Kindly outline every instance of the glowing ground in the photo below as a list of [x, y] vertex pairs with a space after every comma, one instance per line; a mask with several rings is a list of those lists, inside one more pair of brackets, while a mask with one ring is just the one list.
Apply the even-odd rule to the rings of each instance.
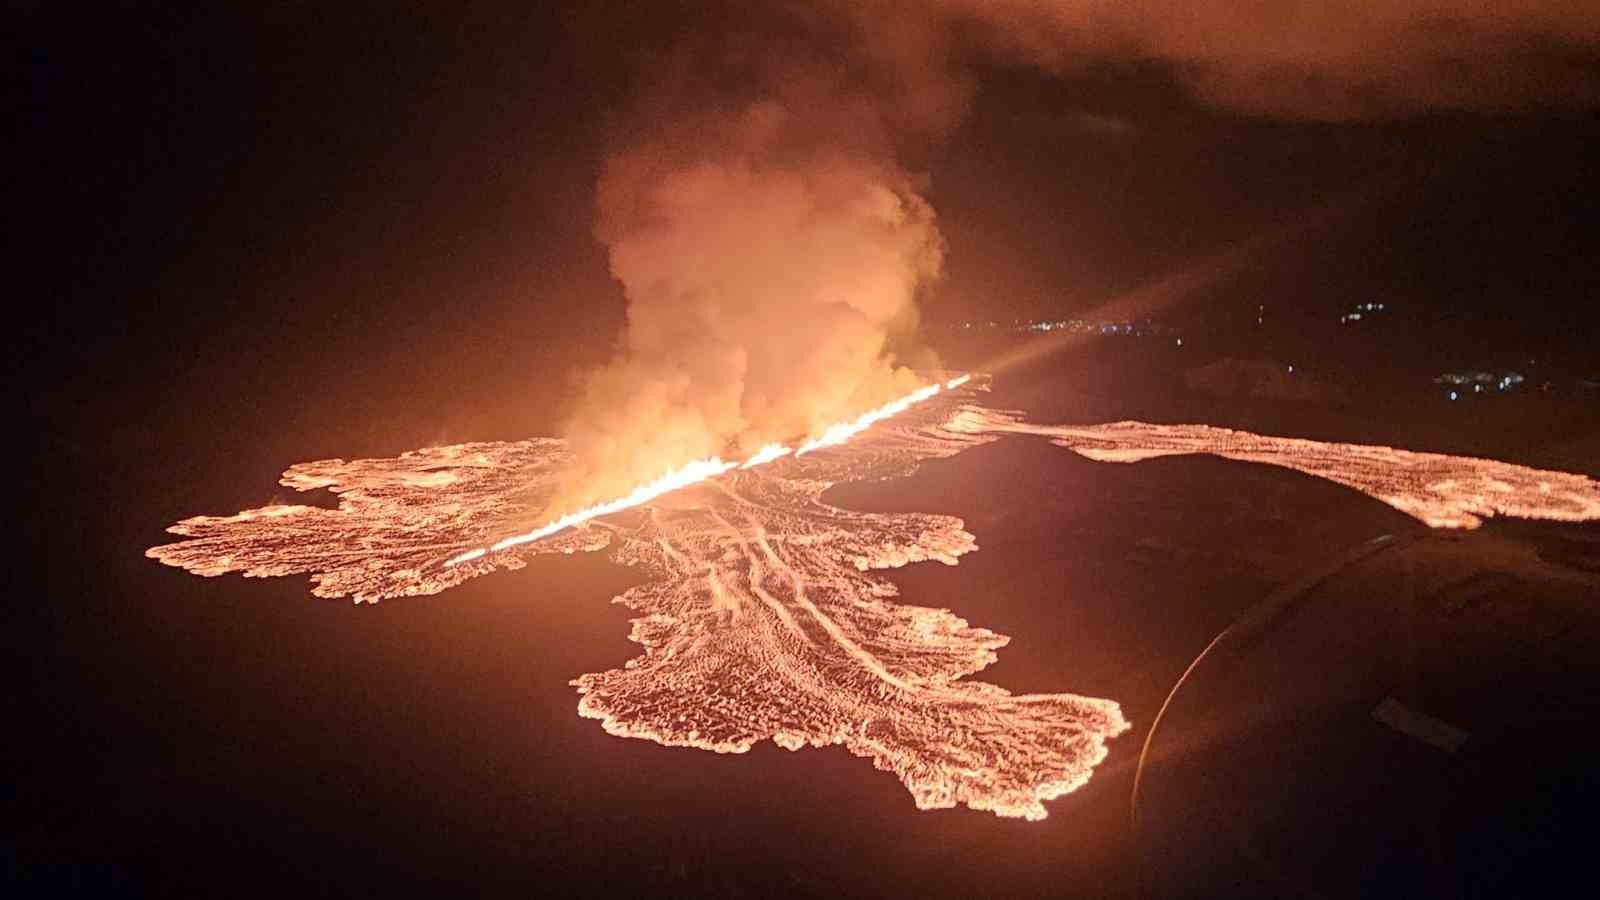
[[447, 566], [462, 553], [547, 517], [544, 502], [572, 461], [559, 440], [469, 444], [414, 451], [393, 459], [314, 461], [289, 468], [281, 483], [302, 491], [326, 487], [340, 496], [338, 509], [274, 505], [226, 517], [195, 517], [170, 527], [187, 540], [149, 549], [148, 556], [205, 576], [310, 574], [316, 595], [366, 601], [439, 592], [496, 569], [519, 569], [532, 554], [608, 550], [616, 561], [646, 570], [653, 579], [614, 599], [636, 611], [631, 637], [644, 651], [621, 668], [578, 676], [579, 710], [613, 734], [722, 752], [742, 752], [765, 739], [790, 749], [838, 744], [896, 774], [923, 809], [964, 805], [1006, 816], [1044, 818], [1043, 802], [1081, 786], [1107, 752], [1105, 742], [1129, 729], [1116, 701], [1065, 694], [1014, 695], [997, 686], [964, 679], [988, 666], [1008, 639], [942, 610], [897, 603], [895, 586], [873, 571], [932, 559], [951, 564], [978, 546], [958, 518], [918, 513], [870, 514], [835, 508], [818, 499], [834, 483], [903, 475], [925, 460], [950, 456], [1008, 433], [1037, 433], [1094, 460], [1127, 461], [1177, 453], [1207, 453], [1290, 467], [1353, 487], [1435, 526], [1473, 526], [1487, 513], [1576, 520], [1600, 518], [1600, 484], [1585, 477], [1475, 459], [1254, 435], [1203, 426], [1104, 425], [1045, 428], [974, 404], [982, 386], [968, 385], [878, 423], [848, 444], [741, 470], [533, 542]]

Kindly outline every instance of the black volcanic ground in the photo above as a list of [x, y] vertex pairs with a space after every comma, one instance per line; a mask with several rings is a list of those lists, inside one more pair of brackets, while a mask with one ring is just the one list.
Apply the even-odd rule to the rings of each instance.
[[[196, 579], [141, 557], [173, 515], [259, 503], [277, 468], [189, 482], [124, 461], [63, 491], [50, 523], [95, 522], [76, 547], [54, 546], [45, 560], [54, 608], [31, 615], [50, 637], [21, 702], [29, 736], [17, 745], [11, 868], [26, 893], [77, 885], [97, 893], [270, 895], [549, 889], [716, 896], [919, 894], [929, 896], [1281, 895], [1295, 889], [1325, 895], [1431, 885], [1441, 859], [1491, 894], [1563, 858], [1562, 834], [1594, 791], [1569, 735], [1590, 713], [1593, 682], [1574, 668], [1600, 648], [1593, 592], [1558, 583], [1517, 547], [1575, 573], [1593, 569], [1593, 529], [1499, 527], [1366, 563], [1326, 585], [1248, 654], [1198, 678], [1162, 729], [1174, 753], [1149, 774], [1145, 831], [1128, 828], [1129, 789], [1140, 744], [1166, 690], [1213, 635], [1275, 588], [1366, 537], [1422, 531], [1413, 521], [1357, 493], [1295, 473], [1208, 458], [1168, 458], [1131, 465], [1096, 464], [1031, 437], [1011, 437], [928, 466], [910, 478], [837, 487], [827, 500], [870, 510], [906, 509], [962, 515], [982, 548], [954, 568], [924, 563], [890, 573], [907, 597], [1014, 637], [983, 678], [1014, 690], [1063, 690], [1119, 700], [1133, 725], [1084, 789], [1049, 803], [1050, 819], [1032, 824], [964, 810], [918, 813], [899, 784], [837, 748], [789, 753], [767, 743], [734, 757], [613, 738], [577, 715], [570, 677], [630, 658], [625, 609], [604, 602], [639, 576], [596, 557], [533, 559], [525, 570], [478, 579], [445, 595], [361, 607], [311, 598], [301, 580]], [[1040, 421], [1088, 421], [1182, 409], [1160, 373], [1090, 385], [1058, 365], [997, 379], [995, 405], [1037, 406]], [[1485, 737], [1456, 758], [1416, 745], [1371, 721], [1371, 703], [1394, 692]], [[1327, 414], [1320, 437], [1360, 440], [1358, 416]], [[1310, 410], [1238, 409], [1235, 416], [1267, 431], [1273, 416], [1310, 418]], [[1416, 618], [1396, 613], [1406, 583], [1425, 601]], [[189, 466], [204, 472], [206, 447], [187, 447]]]

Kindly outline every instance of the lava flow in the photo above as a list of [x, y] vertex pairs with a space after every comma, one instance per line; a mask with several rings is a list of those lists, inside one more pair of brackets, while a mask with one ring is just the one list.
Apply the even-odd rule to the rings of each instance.
[[[703, 487], [666, 504], [648, 504], [624, 524], [593, 511], [585, 528], [562, 527], [493, 553], [479, 543], [503, 521], [523, 518], [574, 463], [558, 440], [474, 444], [414, 451], [396, 459], [316, 462], [294, 466], [282, 478], [290, 488], [328, 488], [340, 494], [339, 509], [279, 505], [226, 517], [195, 517], [171, 528], [190, 539], [150, 550], [148, 555], [206, 576], [237, 570], [249, 576], [311, 573], [317, 595], [368, 599], [437, 592], [498, 568], [518, 568], [533, 554], [611, 548], [615, 561], [643, 568], [653, 579], [615, 598], [639, 613], [630, 636], [644, 651], [625, 666], [576, 678], [580, 715], [596, 718], [613, 734], [721, 752], [743, 752], [765, 739], [789, 749], [839, 744], [899, 777], [920, 809], [964, 805], [1006, 816], [1044, 818], [1043, 802], [1081, 786], [1106, 754], [1105, 742], [1129, 728], [1115, 701], [1064, 694], [1015, 695], [997, 686], [963, 680], [992, 662], [1009, 638], [969, 624], [949, 611], [895, 603], [896, 588], [873, 571], [927, 559], [951, 564], [977, 545], [955, 517], [915, 513], [873, 514], [835, 508], [819, 498], [834, 482], [904, 474], [924, 460], [949, 456], [996, 437], [943, 428], [971, 392], [964, 376], [901, 399], [790, 453], [764, 448], [768, 464], [740, 470], [720, 462], [693, 472]], [[464, 560], [461, 547], [477, 547], [485, 552]]]
[[966, 425], [985, 432], [1004, 431], [1047, 436], [1055, 444], [1096, 461], [1128, 463], [1161, 456], [1201, 454], [1289, 468], [1355, 489], [1435, 528], [1476, 528], [1486, 516], [1503, 515], [1521, 518], [1577, 522], [1600, 519], [1600, 483], [1580, 474], [1538, 469], [1500, 461], [1376, 446], [1271, 436], [1206, 425], [1159, 425], [1128, 421], [1090, 426], [1039, 426], [1020, 422], [1015, 416], [987, 411]]
[[[862, 513], [831, 506], [820, 498], [835, 483], [906, 474], [919, 464], [1015, 433], [1039, 434], [1092, 459], [1127, 462], [1163, 454], [1204, 453], [1290, 467], [1350, 486], [1435, 526], [1471, 526], [1490, 513], [1573, 520], [1600, 519], [1600, 483], [1578, 475], [1439, 454], [1272, 437], [1195, 425], [1035, 426], [972, 402], [985, 387], [961, 377], [904, 398], [796, 448], [769, 444], [741, 464], [711, 460], [606, 504], [556, 520], [538, 531], [497, 540], [508, 522], [529, 520], [574, 464], [569, 450], [558, 440], [468, 444], [413, 451], [397, 458], [303, 463], [287, 470], [281, 483], [298, 490], [327, 489], [339, 494], [338, 509], [278, 504], [225, 517], [194, 517], [169, 528], [187, 539], [147, 550], [148, 556], [205, 576], [310, 574], [316, 595], [365, 601], [437, 592], [541, 554], [607, 550], [615, 561], [647, 571], [651, 579], [614, 599], [637, 612], [630, 636], [642, 653], [621, 667], [575, 678], [581, 716], [599, 719], [608, 733], [721, 752], [742, 752], [767, 739], [789, 749], [839, 744], [899, 777], [920, 809], [964, 805], [1006, 816], [1043, 818], [1044, 802], [1081, 786], [1107, 754], [1106, 742], [1130, 728], [1117, 702], [1063, 693], [1019, 695], [966, 677], [993, 663], [1010, 638], [970, 624], [950, 611], [898, 603], [896, 587], [874, 571], [930, 559], [952, 564], [978, 546], [960, 518], [920, 513]], [[665, 492], [686, 485], [699, 487], [667, 498]], [[631, 505], [634, 515], [606, 517]]]

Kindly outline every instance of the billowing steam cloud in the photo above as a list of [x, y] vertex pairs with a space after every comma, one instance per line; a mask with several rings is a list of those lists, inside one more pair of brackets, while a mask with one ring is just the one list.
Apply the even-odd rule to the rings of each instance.
[[905, 392], [913, 383], [901, 351], [916, 324], [916, 292], [940, 272], [943, 245], [914, 168], [905, 162], [949, 135], [973, 93], [962, 66], [1024, 64], [1065, 72], [1099, 61], [1134, 61], [1163, 67], [1201, 102], [1258, 115], [1316, 119], [1385, 118], [1427, 109], [1516, 109], [1587, 106], [1599, 98], [1600, 12], [1577, 0], [1348, 0], [1342, 3], [1067, 0], [820, 0], [814, 3], [706, 4], [704, 27], [685, 27], [674, 48], [645, 67], [645, 98], [620, 131], [598, 187], [598, 232], [628, 299], [628, 324], [615, 360], [587, 377], [584, 400], [564, 429], [586, 472], [564, 504], [615, 494], [687, 460], [801, 435]]
[[[917, 382], [897, 351], [915, 331], [917, 289], [939, 274], [944, 249], [932, 211], [896, 151], [907, 139], [955, 120], [966, 94], [935, 69], [911, 82], [901, 76], [918, 70], [877, 52], [849, 20], [824, 21], [827, 40], [855, 44], [862, 52], [809, 52], [808, 41], [768, 34], [702, 42], [670, 58], [655, 75], [637, 124], [606, 163], [598, 190], [598, 232], [628, 299], [628, 323], [617, 359], [586, 379], [586, 400], [564, 430], [585, 470], [575, 502], [613, 494], [688, 460], [810, 434], [912, 389]], [[885, 46], [909, 46], [903, 36]]]

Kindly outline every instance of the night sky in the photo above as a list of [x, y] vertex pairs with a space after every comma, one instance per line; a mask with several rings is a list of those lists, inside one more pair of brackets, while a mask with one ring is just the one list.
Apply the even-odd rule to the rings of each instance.
[[[7, 699], [30, 735], [10, 748], [19, 822], [7, 849], [13, 870], [35, 858], [81, 859], [60, 845], [101, 839], [138, 818], [109, 797], [112, 825], [96, 825], [91, 811], [133, 764], [104, 768], [121, 740], [149, 748], [169, 726], [179, 746], [205, 732], [182, 715], [143, 721], [130, 709], [160, 692], [104, 695], [102, 682], [160, 670], [175, 684], [271, 650], [244, 629], [215, 640], [197, 623], [159, 627], [148, 645], [126, 644], [133, 620], [176, 615], [128, 573], [159, 568], [139, 555], [173, 519], [282, 499], [273, 476], [296, 460], [393, 454], [422, 444], [549, 435], [573, 404], [575, 373], [610, 357], [625, 319], [624, 294], [595, 235], [595, 185], [652, 53], [719, 23], [720, 4], [331, 4], [263, 4], [255, 11], [131, 3], [78, 8], [23, 2], [13, 85], [11, 348], [4, 363], [27, 453], [5, 644], [24, 685]], [[1404, 313], [1384, 352], [1418, 374], [1544, 357], [1591, 379], [1600, 369], [1592, 338], [1600, 324], [1600, 118], [1585, 101], [1510, 98], [1485, 111], [1448, 104], [1330, 120], [1249, 109], [1198, 94], [1183, 65], [1150, 49], [1042, 69], [996, 51], [961, 56], [973, 99], [947, 132], [906, 152], [946, 241], [945, 275], [919, 298], [929, 333], [960, 321], [1089, 315], [1147, 285], [1206, 268], [1238, 243], [1280, 234], [1249, 266], [1165, 295], [1148, 312], [1193, 330], [1242, 327], [1264, 303], [1277, 321], [1327, 327], [1353, 303], [1382, 298]], [[328, 609], [291, 584], [272, 595], [189, 579], [187, 603], [216, 588], [234, 605], [304, 603], [265, 627], [286, 642]], [[219, 706], [284, 687], [230, 670], [227, 683], [183, 699]], [[1577, 84], [1595, 84], [1597, 51], [1586, 37], [1558, 54]], [[374, 689], [398, 704], [427, 681], [417, 675]], [[628, 653], [617, 614], [605, 653]], [[209, 805], [212, 793], [181, 793], [177, 804]], [[424, 695], [423, 708], [446, 711], [450, 699]], [[120, 870], [83, 876], [126, 886]], [[58, 804], [63, 784], [91, 785]]]
[[[608, 353], [623, 318], [623, 299], [592, 231], [594, 182], [640, 59], [668, 33], [690, 27], [671, 4], [587, 10], [323, 8], [285, 4], [253, 14], [129, 5], [72, 22], [39, 8], [30, 19], [19, 98], [27, 123], [12, 174], [24, 203], [21, 345], [8, 375], [38, 388], [28, 405], [59, 431], [90, 402], [99, 418], [185, 419], [184, 411], [252, 393], [266, 420], [324, 421], [380, 392], [439, 410], [439, 428], [519, 435], [544, 424], [517, 401]], [[1136, 287], [1197, 265], [1237, 240], [1299, 225], [1334, 206], [1333, 223], [1289, 240], [1243, 284], [1222, 284], [1185, 299], [1183, 314], [1201, 319], [1243, 316], [1259, 301], [1324, 318], [1378, 295], [1485, 344], [1503, 337], [1562, 344], [1594, 326], [1600, 254], [1594, 244], [1594, 113], [1580, 109], [1487, 114], [1437, 110], [1392, 120], [1328, 123], [1254, 118], [1197, 102], [1159, 61], [1104, 60], [1063, 76], [980, 60], [970, 115], [926, 155], [927, 190], [948, 244], [947, 274], [921, 301], [928, 322], [1090, 311]]]

